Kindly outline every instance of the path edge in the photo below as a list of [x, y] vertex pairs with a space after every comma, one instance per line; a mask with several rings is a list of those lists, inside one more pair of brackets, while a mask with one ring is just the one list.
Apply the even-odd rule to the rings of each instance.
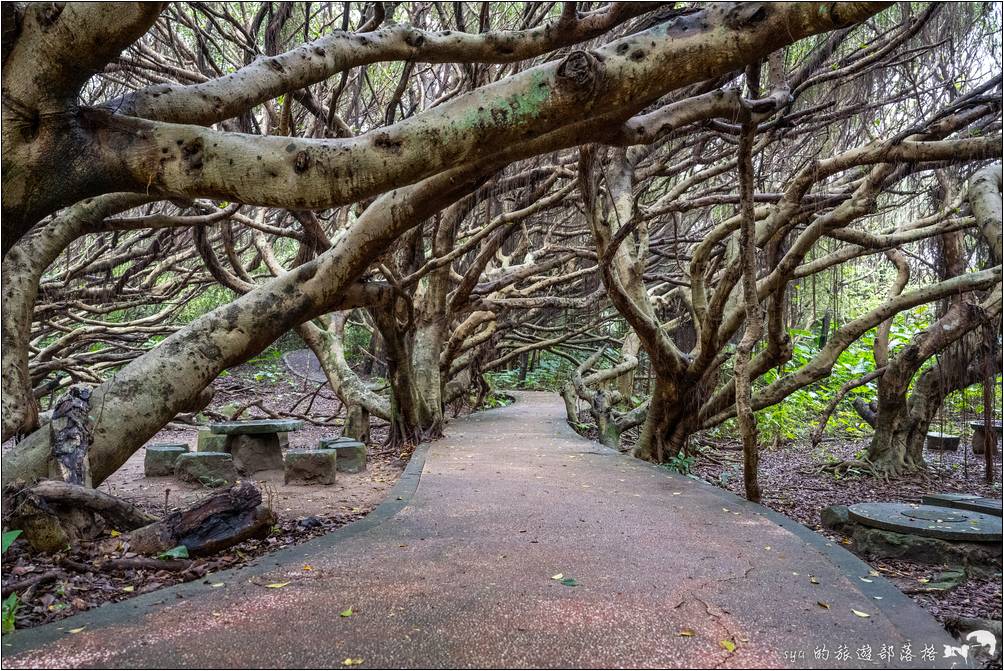
[[[706, 487], [734, 510], [741, 509], [765, 518], [794, 535], [829, 560], [872, 605], [872, 611], [879, 611], [905, 636], [904, 640], [922, 641], [928, 638], [933, 644], [958, 643], [936, 618], [905, 594], [883, 575], [872, 575], [873, 568], [866, 562], [842, 546], [794, 519], [758, 503], [753, 503], [730, 491], [726, 490], [698, 477], [675, 474], [656, 464], [636, 458], [627, 453], [603, 445], [597, 441], [581, 435], [565, 422], [561, 422], [560, 430], [576, 436], [615, 456], [658, 471], [671, 478], [682, 478], [700, 486]], [[864, 576], [873, 582], [867, 583], [860, 581]], [[908, 627], [912, 631], [904, 631]]]

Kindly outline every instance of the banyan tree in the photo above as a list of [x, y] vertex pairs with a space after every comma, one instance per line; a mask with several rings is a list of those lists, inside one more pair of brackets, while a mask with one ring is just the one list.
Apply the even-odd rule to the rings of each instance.
[[[870, 339], [874, 361], [834, 402], [863, 384], [876, 386], [877, 402], [859, 409], [875, 430], [866, 466], [885, 476], [923, 467], [922, 440], [948, 393], [995, 378], [1001, 367], [1001, 92], [999, 12], [991, 3], [340, 3], [3, 3], [3, 438], [17, 441], [3, 456], [3, 484], [46, 476], [52, 444], [46, 398], [77, 382], [92, 386], [90, 470], [96, 486], [174, 417], [206, 407], [220, 371], [246, 361], [292, 330], [314, 351], [334, 392], [348, 409], [348, 431], [363, 437], [373, 416], [391, 424], [390, 441], [412, 443], [441, 434], [451, 402], [485, 396], [487, 372], [530, 364], [544, 351], [570, 363], [564, 395], [573, 423], [583, 402], [603, 441], [658, 462], [687, 449], [694, 435], [734, 419], [743, 441], [749, 495], [756, 499], [757, 413], [824, 379], [850, 345]], [[374, 388], [345, 360], [344, 341], [348, 322], [363, 325], [386, 361], [387, 388]], [[903, 343], [889, 340], [893, 320], [923, 307], [932, 319]], [[858, 304], [838, 305], [845, 276], [869, 272], [872, 294]], [[797, 329], [814, 332], [811, 356], [792, 359]], [[197, 303], [208, 309], [183, 321], [177, 316]]]

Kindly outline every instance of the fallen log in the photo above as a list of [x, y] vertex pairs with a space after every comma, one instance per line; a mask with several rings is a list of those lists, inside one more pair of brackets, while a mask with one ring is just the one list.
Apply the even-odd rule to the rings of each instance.
[[43, 498], [48, 502], [83, 507], [102, 516], [114, 528], [120, 531], [130, 531], [157, 521], [156, 517], [146, 512], [129, 502], [101, 491], [59, 481], [41, 481], [28, 490], [32, 495]]
[[11, 491], [9, 508], [5, 497], [5, 506], [9, 511], [9, 520], [5, 520], [9, 527], [21, 529], [26, 540], [38, 551], [57, 551], [81, 541], [95, 540], [110, 530], [129, 531], [155, 522], [157, 518], [146, 513], [127, 501], [81, 485], [57, 481], [42, 481], [33, 486]]
[[135, 557], [137, 558], [126, 558], [110, 559], [89, 563], [63, 558], [59, 561], [60, 565], [79, 573], [115, 571], [147, 570], [179, 572], [191, 569], [195, 564], [193, 560], [177, 559], [164, 560], [160, 559]]
[[14, 582], [9, 582], [2, 587], [2, 597], [6, 598], [12, 593], [18, 592], [30, 588], [34, 588], [43, 583], [58, 579], [61, 574], [57, 571], [50, 571]]
[[211, 554], [253, 537], [265, 537], [274, 522], [274, 516], [268, 507], [261, 505], [261, 494], [255, 486], [248, 482], [240, 482], [224, 492], [214, 494], [186, 509], [172, 513], [162, 520], [134, 530], [126, 538], [132, 551], [142, 554], [152, 554], [162, 552], [181, 545], [185, 546], [191, 556]]

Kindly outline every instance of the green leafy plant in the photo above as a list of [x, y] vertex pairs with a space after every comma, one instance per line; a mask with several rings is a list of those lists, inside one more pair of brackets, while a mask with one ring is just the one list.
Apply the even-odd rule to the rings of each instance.
[[184, 559], [189, 557], [189, 553], [187, 547], [182, 544], [159, 554], [157, 559]]
[[2, 547], [0, 547], [0, 553], [5, 553], [9, 548], [17, 537], [21, 535], [22, 531], [20, 530], [13, 530], [9, 531], [3, 532], [2, 537]]
[[[15, 618], [19, 605], [19, 596], [15, 593], [11, 593], [2, 603], [2, 614], [0, 614], [0, 630], [4, 634], [13, 632], [15, 628]], [[0, 544], [0, 554], [4, 553], [8, 550], [15, 540], [22, 532], [20, 529], [3, 532]]]
[[2, 620], [0, 620], [0, 630], [5, 634], [13, 632], [15, 628], [15, 620], [16, 612], [20, 604], [17, 593], [11, 593], [2, 603]]
[[684, 475], [689, 475], [697, 460], [696, 456], [687, 456], [682, 450], [672, 457], [663, 466], [668, 469]]

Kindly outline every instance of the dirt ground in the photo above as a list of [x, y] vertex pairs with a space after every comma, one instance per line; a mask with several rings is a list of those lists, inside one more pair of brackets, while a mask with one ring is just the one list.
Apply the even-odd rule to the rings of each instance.
[[[842, 535], [820, 527], [819, 512], [830, 505], [885, 501], [920, 502], [922, 496], [935, 493], [968, 493], [1001, 499], [1001, 457], [996, 456], [994, 482], [985, 483], [983, 457], [973, 455], [966, 443], [956, 452], [924, 451], [929, 473], [896, 478], [888, 481], [867, 477], [836, 477], [818, 467], [832, 459], [848, 459], [867, 447], [867, 441], [830, 440], [815, 449], [803, 442], [788, 443], [778, 447], [762, 446], [759, 480], [763, 494], [763, 504], [794, 519], [830, 539], [846, 546], [851, 542]], [[960, 586], [947, 591], [930, 591], [926, 586], [936, 574], [951, 567], [904, 561], [873, 561], [869, 564], [943, 623], [954, 617], [972, 617], [998, 620], [1002, 618], [1001, 575], [987, 578], [970, 577]], [[735, 445], [722, 441], [717, 446], [707, 440], [693, 473], [706, 480], [743, 497], [742, 456]]]
[[[338, 472], [334, 485], [285, 485], [282, 470], [257, 472], [249, 479], [259, 486], [266, 501], [271, 497], [271, 507], [280, 519], [294, 519], [312, 516], [324, 517], [336, 513], [367, 511], [379, 503], [398, 479], [405, 463], [397, 452], [377, 445], [369, 445], [366, 470], [357, 474]], [[207, 489], [199, 485], [181, 482], [172, 476], [149, 478], [143, 475], [144, 445], [118, 471], [101, 485], [100, 489], [135, 503], [140, 503], [154, 511], [187, 507], [207, 495]], [[337, 437], [340, 431], [307, 425], [302, 430], [288, 434], [290, 449], [315, 447], [321, 437]], [[147, 443], [188, 443], [191, 450], [195, 449], [197, 428], [176, 431], [162, 431]]]
[[[410, 454], [384, 446], [388, 426], [373, 422], [365, 471], [355, 474], [338, 472], [334, 485], [285, 485], [282, 470], [257, 472], [252, 478], [278, 520], [266, 537], [245, 541], [213, 556], [184, 563], [185, 569], [110, 568], [116, 560], [136, 558], [126, 544], [110, 555], [95, 551], [96, 543], [53, 553], [32, 552], [24, 540], [17, 540], [1, 559], [4, 588], [19, 584], [20, 605], [16, 618], [16, 628], [26, 628], [55, 621], [106, 603], [124, 600], [162, 587], [203, 578], [207, 574], [243, 565], [278, 549], [303, 542], [364, 517], [383, 501], [402, 473]], [[216, 394], [201, 420], [216, 421], [233, 418], [250, 419], [272, 415], [308, 417], [302, 429], [288, 434], [289, 449], [315, 447], [321, 438], [341, 436], [342, 407], [326, 385], [294, 376], [278, 360], [236, 367], [215, 382]], [[171, 511], [184, 508], [211, 494], [214, 490], [168, 477], [145, 478], [143, 465], [146, 445], [161, 443], [186, 443], [194, 451], [199, 427], [173, 423], [153, 437], [98, 488], [132, 502], [159, 517]]]

